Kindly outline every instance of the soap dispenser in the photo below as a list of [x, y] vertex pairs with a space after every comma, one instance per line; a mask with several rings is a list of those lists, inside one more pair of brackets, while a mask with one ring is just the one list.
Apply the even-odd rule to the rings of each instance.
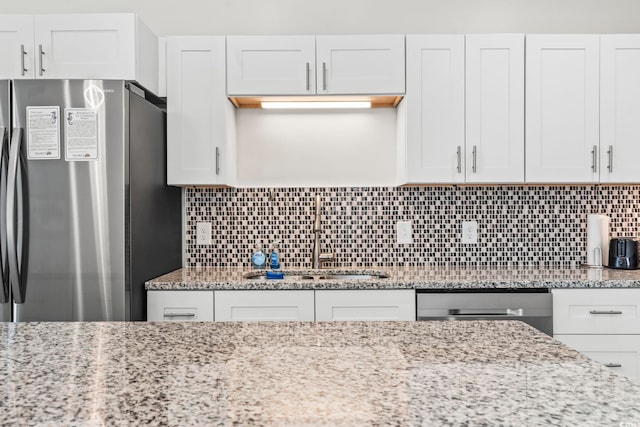
[[279, 249], [278, 244], [279, 246], [279, 240], [275, 240], [272, 244], [271, 246], [271, 250], [269, 259], [270, 263], [270, 267], [273, 271], [280, 268], [280, 258]]
[[253, 268], [257, 269], [261, 269], [265, 268], [266, 264], [266, 256], [262, 249], [262, 244], [257, 241], [251, 257], [251, 263]]

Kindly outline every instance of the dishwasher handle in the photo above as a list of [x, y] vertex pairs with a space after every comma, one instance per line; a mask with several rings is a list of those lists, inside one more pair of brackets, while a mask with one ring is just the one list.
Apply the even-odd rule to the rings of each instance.
[[514, 317], [522, 317], [524, 314], [524, 310], [521, 308], [514, 309], [506, 308], [501, 308], [499, 309], [448, 309], [448, 315], [456, 317], [463, 317], [470, 316], [468, 317], [491, 316]]

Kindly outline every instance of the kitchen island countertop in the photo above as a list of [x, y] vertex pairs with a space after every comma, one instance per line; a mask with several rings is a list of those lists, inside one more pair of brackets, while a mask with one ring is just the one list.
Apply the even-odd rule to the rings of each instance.
[[330, 273], [346, 273], [355, 272], [375, 274], [384, 274], [387, 278], [378, 278], [347, 280], [301, 280], [297, 278], [286, 278], [281, 280], [249, 279], [245, 276], [256, 272], [248, 269], [202, 268], [185, 268], [174, 271], [149, 281], [145, 285], [147, 290], [254, 290], [277, 289], [458, 289], [491, 288], [499, 289], [512, 288], [640, 288], [640, 270], [595, 269], [583, 267], [552, 268], [538, 267], [495, 267], [473, 268], [438, 267], [378, 268], [356, 268], [344, 267], [320, 270], [300, 269], [282, 270], [294, 276], [309, 275], [317, 276]]
[[182, 323], [34, 323], [0, 324], [0, 377], [0, 425], [309, 425], [409, 425], [551, 425], [612, 426], [640, 424], [640, 387], [521, 322], [504, 321], [434, 322], [406, 322]]

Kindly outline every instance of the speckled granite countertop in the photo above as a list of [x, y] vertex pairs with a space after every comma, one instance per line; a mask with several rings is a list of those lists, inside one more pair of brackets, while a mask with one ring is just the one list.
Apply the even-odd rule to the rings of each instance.
[[432, 268], [366, 269], [295, 270], [282, 270], [293, 276], [313, 275], [317, 276], [335, 273], [363, 272], [370, 274], [383, 274], [386, 278], [343, 280], [287, 278], [282, 280], [248, 279], [247, 274], [256, 273], [247, 269], [241, 270], [202, 268], [186, 268], [177, 270], [154, 279], [146, 283], [146, 289], [153, 290], [211, 289], [215, 290], [238, 289], [441, 289], [466, 288], [640, 288], [640, 270], [621, 270], [578, 268]]
[[216, 322], [118, 323], [42, 323], [0, 324], [0, 425], [94, 426], [187, 425], [333, 426], [388, 425], [407, 426], [476, 425], [536, 426], [541, 425], [619, 426], [640, 424], [640, 387], [521, 322], [470, 321], [466, 322], [370, 322], [220, 323]]

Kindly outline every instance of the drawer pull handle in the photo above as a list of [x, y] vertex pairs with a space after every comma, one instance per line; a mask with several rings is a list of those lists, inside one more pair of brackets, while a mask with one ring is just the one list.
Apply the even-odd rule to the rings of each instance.
[[163, 316], [169, 318], [186, 317], [194, 317], [197, 315], [194, 313], [168, 313]]
[[624, 312], [615, 310], [605, 311], [592, 310], [588, 312], [593, 315], [605, 314], [610, 315], [617, 315], [624, 314], [622, 313]]
[[622, 366], [622, 364], [618, 363], [607, 363], [603, 366], [610, 368], [621, 368]]

